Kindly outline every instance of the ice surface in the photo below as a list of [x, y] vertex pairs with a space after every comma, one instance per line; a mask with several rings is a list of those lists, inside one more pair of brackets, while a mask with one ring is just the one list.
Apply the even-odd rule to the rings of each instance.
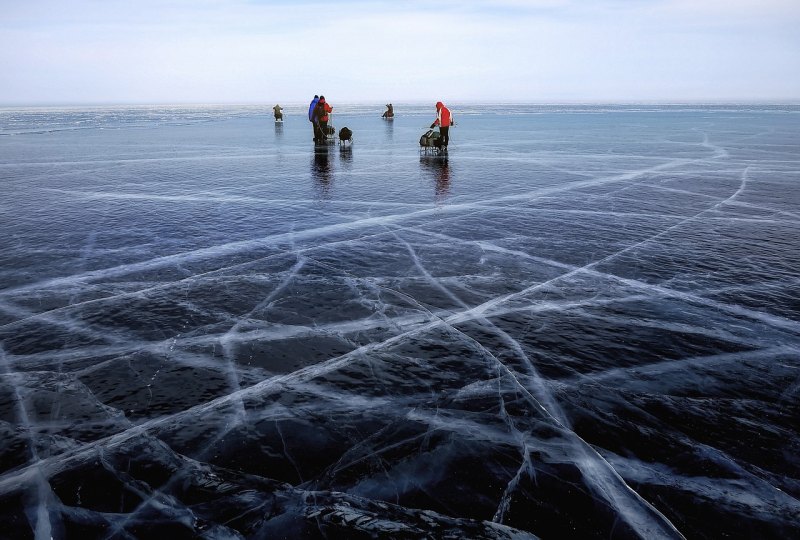
[[791, 537], [800, 535], [800, 112], [797, 107], [450, 106], [456, 119], [448, 156], [419, 155], [418, 140], [435, 115], [432, 106], [398, 105], [392, 123], [381, 120], [382, 106], [334, 104], [333, 126], [353, 129], [354, 145], [314, 148], [303, 105], [285, 107], [285, 124], [273, 125], [270, 107], [0, 109], [0, 530], [16, 538], [648, 538]]

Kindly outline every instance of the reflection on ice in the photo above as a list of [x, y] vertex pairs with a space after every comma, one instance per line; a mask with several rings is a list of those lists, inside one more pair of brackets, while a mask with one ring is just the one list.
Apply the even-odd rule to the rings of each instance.
[[321, 199], [326, 199], [330, 197], [331, 184], [332, 180], [331, 161], [331, 155], [328, 147], [324, 145], [317, 145], [314, 149], [314, 153], [312, 167], [312, 176], [315, 182], [315, 185], [319, 192]]
[[714, 122], [700, 121], [693, 110], [550, 110], [532, 117], [509, 110], [462, 114], [448, 156], [417, 156], [418, 123], [427, 111], [404, 106], [391, 123], [359, 107], [338, 117], [359, 135], [357, 145], [313, 147], [302, 111], [286, 110], [285, 125], [270, 128], [271, 117], [249, 110], [179, 112], [158, 127], [135, 111], [85, 122], [79, 134], [59, 128], [65, 118], [22, 118], [31, 128], [0, 141], [5, 218], [0, 267], [0, 496], [3, 531], [12, 537], [220, 537], [597, 538], [792, 537], [800, 533], [797, 449], [800, 388], [800, 325], [797, 300], [800, 226], [794, 111], [704, 111]]
[[422, 167], [433, 179], [435, 183], [435, 199], [439, 205], [445, 201], [450, 191], [450, 179], [449, 158], [446, 154], [442, 156], [438, 155], [420, 154], [420, 163]]

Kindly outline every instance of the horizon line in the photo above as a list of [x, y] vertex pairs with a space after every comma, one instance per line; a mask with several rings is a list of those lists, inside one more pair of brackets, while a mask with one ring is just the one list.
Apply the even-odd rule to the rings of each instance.
[[[448, 100], [447, 103], [470, 105], [527, 105], [552, 106], [567, 105], [571, 106], [590, 105], [658, 105], [662, 106], [673, 105], [777, 105], [796, 106], [800, 105], [800, 98], [770, 99], [743, 98], [743, 99], [624, 99], [617, 100], [589, 99], [559, 100], [479, 99]], [[0, 103], [0, 108], [10, 109], [15, 108], [92, 107], [170, 107], [187, 106], [210, 107], [240, 106], [251, 107], [272, 107], [272, 102], [262, 101], [162, 101], [142, 102], [132, 101], [68, 102], [14, 102]], [[340, 100], [339, 105], [368, 105], [385, 106], [386, 100]], [[388, 103], [416, 105], [425, 105], [442, 99], [412, 99]], [[300, 106], [307, 105], [306, 101], [285, 101], [286, 106]]]

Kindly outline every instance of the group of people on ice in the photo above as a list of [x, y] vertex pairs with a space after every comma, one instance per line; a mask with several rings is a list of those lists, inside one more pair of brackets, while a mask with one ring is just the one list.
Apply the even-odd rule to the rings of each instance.
[[[329, 116], [333, 111], [332, 106], [326, 101], [324, 96], [315, 95], [309, 106], [308, 113], [308, 118], [312, 125], [315, 143], [324, 142], [331, 134], [328, 127]], [[437, 116], [429, 128], [433, 129], [438, 125], [440, 134], [441, 149], [446, 152], [449, 141], [449, 127], [455, 124], [451, 112], [440, 100], [436, 105]], [[393, 104], [386, 104], [387, 109], [381, 117], [388, 119], [394, 117]], [[283, 112], [279, 104], [273, 108], [276, 121], [283, 120]]]
[[328, 128], [329, 115], [334, 110], [326, 101], [324, 95], [315, 95], [309, 106], [308, 117], [312, 125], [314, 133], [314, 143], [324, 142], [330, 134]]

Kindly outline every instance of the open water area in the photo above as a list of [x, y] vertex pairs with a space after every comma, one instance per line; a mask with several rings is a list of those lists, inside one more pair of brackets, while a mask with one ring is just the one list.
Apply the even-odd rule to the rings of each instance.
[[433, 104], [395, 104], [395, 120], [381, 120], [381, 105], [341, 105], [330, 95], [335, 129], [351, 128], [354, 144], [314, 147], [305, 105], [286, 106], [284, 124], [274, 124], [270, 106], [0, 108], [0, 535], [4, 538], [205, 538], [456, 538], [461, 539], [800, 538], [800, 106], [714, 105], [627, 106], [449, 105], [455, 118], [448, 156], [420, 154], [418, 141], [436, 115]]

